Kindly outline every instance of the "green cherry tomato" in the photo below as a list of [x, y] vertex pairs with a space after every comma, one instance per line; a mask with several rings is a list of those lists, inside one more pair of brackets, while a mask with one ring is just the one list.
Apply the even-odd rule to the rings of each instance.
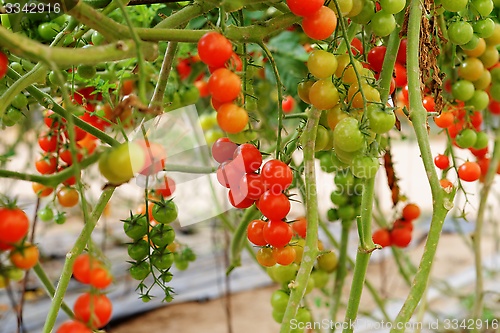
[[171, 200], [164, 203], [157, 204], [154, 206], [152, 214], [154, 219], [159, 223], [168, 224], [174, 221], [177, 219], [178, 213], [177, 207], [175, 203]]
[[473, 148], [478, 150], [486, 148], [488, 146], [489, 140], [488, 136], [485, 132], [481, 131], [476, 133], [478, 134], [477, 135], [475, 144], [474, 144]]
[[104, 36], [99, 32], [98, 31], [94, 31], [92, 34], [91, 39], [93, 45], [98, 46], [103, 44], [105, 40]]
[[324, 79], [332, 76], [335, 72], [337, 68], [337, 61], [336, 56], [332, 53], [322, 50], [318, 49], [311, 52], [308, 59], [307, 64], [308, 69], [310, 73], [319, 79]]
[[475, 89], [473, 83], [467, 80], [459, 80], [453, 84], [452, 87], [452, 94], [455, 99], [463, 101], [466, 101], [472, 98], [474, 94]]
[[127, 249], [128, 251], [128, 255], [133, 259], [137, 261], [143, 260], [145, 258], [149, 255], [149, 251], [150, 247], [149, 243], [145, 240], [141, 238], [135, 242], [128, 245]]
[[6, 112], [4, 119], [7, 118], [8, 120], [14, 124], [17, 123], [23, 119], [24, 115], [20, 110], [14, 107], [9, 107]]
[[268, 267], [267, 270], [268, 273], [273, 280], [279, 283], [287, 283], [294, 279], [297, 273], [298, 269], [298, 265], [293, 263], [293, 264], [286, 266], [284, 266], [277, 264], [271, 267]]
[[406, 5], [406, 1], [404, 0], [380, 0], [380, 4], [383, 10], [391, 14], [396, 14], [402, 11]]
[[369, 104], [366, 109], [366, 115], [369, 122], [370, 128], [373, 132], [379, 134], [383, 134], [389, 131], [394, 127], [396, 120], [395, 116], [394, 111], [390, 110], [385, 110], [378, 104]]
[[281, 290], [275, 290], [271, 296], [271, 304], [274, 310], [278, 311], [283, 312], [285, 311], [290, 297], [285, 291]]
[[458, 133], [458, 134], [455, 139], [456, 140], [456, 144], [461, 148], [470, 148], [474, 146], [476, 142], [477, 138], [477, 136], [476, 132], [472, 129], [465, 129]]
[[370, 156], [356, 156], [353, 160], [351, 165], [351, 169], [354, 176], [358, 178], [362, 178], [369, 179], [374, 178], [380, 166], [377, 158]]
[[316, 288], [320, 289], [325, 287], [328, 282], [329, 278], [329, 274], [325, 271], [321, 270], [315, 270], [311, 273], [311, 277], [314, 281], [315, 288]]
[[28, 104], [28, 98], [22, 93], [20, 93], [16, 95], [12, 102], [12, 106], [18, 109], [22, 109], [26, 107]]
[[66, 221], [66, 217], [65, 212], [59, 212], [61, 213], [57, 213], [54, 218], [54, 222], [57, 224], [64, 224]]
[[170, 268], [174, 262], [174, 254], [165, 248], [163, 249], [155, 249], [152, 254], [151, 257], [151, 262], [153, 266], [160, 270], [166, 270]]
[[448, 28], [448, 34], [449, 40], [453, 43], [457, 45], [462, 45], [468, 43], [472, 39], [473, 35], [473, 27], [468, 22], [464, 21], [455, 21], [450, 24]]
[[318, 126], [316, 138], [315, 143], [315, 152], [320, 151], [324, 149], [327, 145], [329, 140], [329, 136], [328, 132], [326, 128], [320, 125], [321, 126]]
[[471, 106], [476, 110], [484, 110], [488, 105], [490, 101], [488, 93], [487, 93], [483, 90], [475, 90], [473, 95], [472, 98], [467, 101], [466, 104]]
[[138, 240], [143, 238], [147, 234], [149, 226], [146, 216], [144, 215], [135, 214], [127, 219], [123, 220], [124, 224], [123, 226], [125, 234], [129, 237], [134, 240]]
[[355, 16], [351, 18], [352, 21], [356, 23], [365, 25], [368, 24], [373, 17], [375, 13], [375, 5], [373, 1], [367, 0], [359, 13]]
[[443, 6], [445, 10], [452, 12], [456, 12], [464, 10], [466, 8], [468, 1], [469, 0], [441, 0], [442, 6]]
[[334, 145], [344, 151], [349, 152], [353, 152], [358, 150], [362, 148], [365, 143], [365, 139], [363, 133], [359, 129], [359, 123], [355, 118], [349, 117], [343, 119], [339, 122], [335, 128], [334, 133]]
[[469, 4], [469, 8], [473, 14], [478, 16], [485, 17], [489, 15], [492, 11], [494, 7], [494, 4], [492, 0], [471, 0]]
[[337, 267], [338, 263], [338, 259], [336, 253], [331, 251], [326, 253], [319, 256], [317, 260], [318, 266], [319, 269], [329, 273], [333, 272]]
[[477, 36], [481, 38], [487, 38], [491, 36], [494, 32], [495, 28], [495, 24], [493, 20], [490, 18], [484, 18], [473, 22], [473, 29]]
[[46, 41], [50, 41], [54, 39], [61, 29], [61, 28], [57, 23], [51, 22], [45, 22], [47, 23], [43, 23], [38, 26], [38, 33], [43, 40]]
[[159, 224], [155, 225], [150, 232], [149, 235], [151, 242], [158, 247], [163, 247], [170, 244], [174, 241], [175, 237], [175, 233], [174, 229], [170, 226], [165, 224]]
[[40, 220], [44, 222], [48, 222], [52, 220], [54, 218], [54, 214], [52, 209], [49, 207], [47, 206], [39, 210], [37, 214]]
[[380, 37], [384, 37], [389, 35], [396, 27], [396, 21], [393, 14], [389, 13], [382, 9], [373, 15], [370, 25], [374, 34]]
[[79, 65], [77, 68], [77, 74], [82, 78], [86, 80], [92, 79], [96, 74], [97, 73], [96, 68], [95, 66], [87, 65]]
[[150, 273], [150, 266], [148, 262], [144, 261], [140, 262], [138, 262], [134, 264], [130, 267], [129, 272], [132, 278], [136, 280], [144, 280]]

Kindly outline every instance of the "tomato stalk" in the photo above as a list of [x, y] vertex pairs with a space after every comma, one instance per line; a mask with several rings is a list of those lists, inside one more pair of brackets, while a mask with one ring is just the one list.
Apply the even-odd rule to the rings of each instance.
[[230, 263], [226, 274], [228, 274], [235, 268], [241, 266], [241, 252], [246, 243], [247, 236], [246, 232], [248, 226], [253, 219], [257, 217], [260, 212], [254, 205], [247, 209], [242, 217], [240, 222], [233, 234], [231, 242]]
[[[489, 194], [499, 165], [500, 157], [500, 126], [496, 131], [493, 155], [491, 157], [489, 166], [480, 195], [480, 201], [476, 218], [475, 229], [472, 236], [475, 264], [476, 277], [474, 302], [472, 310], [472, 318], [476, 323], [476, 320], [480, 319], [483, 311], [483, 299], [484, 295], [483, 280], [483, 272], [482, 257], [481, 242], [486, 209], [487, 205], [487, 199]], [[478, 328], [475, 324], [472, 332], [478, 332]]]
[[296, 287], [292, 288], [289, 301], [284, 316], [280, 332], [285, 333], [290, 332], [291, 327], [290, 322], [295, 316], [300, 303], [304, 295], [308, 280], [319, 251], [317, 247], [318, 239], [318, 221], [319, 217], [318, 210], [318, 202], [316, 186], [315, 165], [315, 143], [321, 110], [312, 107], [306, 127], [303, 134], [305, 139], [303, 147], [304, 155], [305, 192], [306, 196], [305, 206], [306, 206], [307, 231], [303, 256], [296, 278]]
[[426, 289], [432, 265], [445, 217], [453, 205], [453, 193], [448, 194], [441, 188], [437, 174], [433, 163], [426, 123], [427, 116], [427, 112], [423, 106], [420, 85], [419, 54], [419, 47], [420, 27], [422, 15], [422, 4], [417, 0], [410, 1], [408, 28], [407, 61], [407, 69], [409, 92], [410, 114], [423, 162], [430, 185], [433, 201], [433, 213], [430, 228], [421, 261], [406, 300], [395, 320], [395, 322], [403, 324], [401, 329], [393, 328], [391, 332], [404, 332], [404, 323], [408, 322], [414, 312]]
[[152, 97], [149, 106], [152, 107], [156, 107], [160, 108], [163, 104], [163, 98], [172, 66], [175, 55], [177, 50], [178, 42], [171, 41], [168, 44], [163, 61], [161, 67], [157, 83]]
[[44, 327], [43, 333], [50, 333], [53, 328], [67, 288], [71, 278], [73, 265], [78, 255], [82, 253], [89, 240], [94, 229], [107, 204], [115, 190], [115, 187], [109, 186], [104, 189], [93, 211], [84, 224], [84, 226], [74, 245], [67, 255], [59, 281], [52, 302]]
[[[52, 283], [52, 282], [45, 272], [43, 268], [41, 267], [40, 263], [37, 263], [33, 268], [33, 270], [44, 287], [46, 292], [49, 297], [53, 298], [56, 290]], [[61, 308], [69, 317], [73, 317], [73, 313], [70, 307], [63, 301], [61, 304]]]

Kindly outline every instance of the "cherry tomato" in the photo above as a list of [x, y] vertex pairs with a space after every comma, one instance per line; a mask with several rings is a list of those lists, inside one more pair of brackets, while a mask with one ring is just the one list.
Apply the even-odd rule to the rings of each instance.
[[167, 224], [171, 223], [177, 219], [178, 215], [178, 210], [176, 205], [173, 200], [169, 200], [164, 203], [155, 204], [152, 212], [154, 220], [158, 222], [158, 223]]
[[337, 17], [334, 11], [328, 7], [322, 6], [320, 9], [308, 16], [303, 18], [302, 23], [302, 27], [307, 36], [313, 39], [322, 40], [327, 38], [332, 35], [336, 28], [337, 24]]
[[285, 266], [289, 265], [293, 263], [296, 257], [296, 253], [294, 247], [290, 246], [286, 246], [284, 247], [277, 247], [273, 248], [273, 256], [276, 261], [276, 263]]
[[458, 177], [462, 180], [468, 182], [472, 182], [478, 180], [481, 174], [481, 169], [478, 163], [474, 162], [467, 161], [462, 164], [458, 169]]
[[235, 134], [240, 132], [244, 130], [248, 123], [248, 114], [246, 110], [234, 104], [230, 103], [226, 103], [221, 105], [218, 110], [217, 115], [217, 121], [221, 129], [226, 132], [231, 134]]
[[230, 189], [228, 193], [228, 198], [232, 206], [239, 209], [244, 209], [248, 208], [254, 204], [255, 200], [249, 198], [244, 194], [239, 191], [239, 189], [234, 190]]
[[208, 89], [211, 94], [213, 98], [222, 103], [226, 103], [231, 102], [237, 98], [241, 91], [241, 80], [239, 76], [231, 71], [225, 68], [219, 68], [213, 72], [208, 81]]
[[338, 91], [335, 85], [330, 78], [328, 78], [319, 80], [312, 85], [309, 92], [309, 99], [311, 104], [317, 108], [321, 110], [326, 110], [332, 108], [339, 103], [340, 96]]
[[396, 23], [394, 15], [382, 9], [374, 14], [371, 20], [370, 25], [372, 29], [374, 34], [380, 37], [384, 37], [389, 35], [396, 27]]
[[93, 270], [102, 266], [102, 263], [97, 259], [93, 257], [87, 253], [81, 253], [75, 260], [73, 267], [73, 277], [78, 281], [84, 284], [90, 284], [91, 280], [91, 275]]
[[286, 2], [291, 12], [298, 16], [309, 16], [315, 13], [323, 7], [324, 1], [322, 0], [311, 0], [307, 1], [299, 0], [287, 0]]
[[233, 157], [234, 157], [233, 162], [240, 170], [244, 170], [247, 173], [251, 173], [259, 169], [262, 163], [262, 155], [258, 149], [254, 145], [249, 143], [246, 143], [239, 146], [234, 152]]
[[473, 28], [471, 24], [465, 21], [456, 21], [451, 23], [448, 27], [448, 36], [450, 41], [455, 44], [459, 45], [463, 45], [467, 43], [472, 39], [473, 35]]
[[273, 193], [270, 189], [262, 195], [258, 201], [257, 206], [264, 216], [272, 220], [280, 220], [286, 217], [291, 207], [290, 202], [286, 195], [282, 193]]
[[401, 38], [400, 44], [398, 50], [396, 61], [403, 65], [406, 65], [407, 60], [407, 38], [403, 38], [402, 40]]
[[319, 269], [328, 272], [332, 272], [337, 268], [338, 262], [338, 258], [334, 251], [330, 251], [319, 256], [317, 260]]
[[368, 53], [367, 58], [368, 62], [370, 65], [371, 69], [377, 72], [381, 72], [383, 63], [385, 56], [387, 47], [385, 46], [376, 46], [371, 49]]
[[411, 221], [419, 217], [420, 215], [420, 209], [418, 205], [411, 203], [409, 204], [408, 204], [403, 208], [402, 215], [403, 219], [407, 221]]
[[239, 186], [239, 191], [244, 197], [255, 201], [260, 198], [260, 197], [266, 190], [264, 182], [263, 182], [261, 174], [254, 173], [250, 173], [245, 175], [240, 179]]
[[77, 190], [73, 188], [69, 187], [62, 187], [57, 193], [57, 198], [60, 205], [64, 207], [72, 207], [78, 204], [79, 200], [79, 194]]
[[289, 113], [293, 111], [295, 107], [296, 103], [294, 98], [292, 96], [288, 95], [284, 97], [282, 104], [282, 108], [284, 113]]
[[48, 196], [53, 192], [53, 188], [48, 187], [44, 185], [37, 183], [32, 183], [32, 187], [33, 191], [36, 195], [40, 197], [44, 197]]
[[35, 162], [35, 166], [37, 171], [42, 174], [52, 174], [56, 172], [57, 168], [57, 158], [54, 156], [49, 154], [45, 154], [45, 155], [41, 157], [42, 158]]
[[16, 243], [23, 239], [27, 235], [29, 228], [29, 221], [27, 216], [25, 212], [20, 209], [16, 207], [11, 208], [9, 207], [0, 207], [0, 243], [12, 244]]
[[325, 79], [332, 76], [336, 72], [338, 64], [336, 56], [332, 53], [322, 50], [318, 49], [311, 52], [308, 59], [307, 64], [308, 69], [310, 73], [319, 79]]
[[275, 265], [276, 265], [276, 261], [274, 258], [272, 249], [267, 247], [266, 247], [259, 249], [259, 250], [256, 255], [256, 258], [260, 265], [261, 265], [265, 267], [271, 267]]
[[448, 168], [449, 168], [450, 162], [448, 156], [440, 154], [434, 158], [434, 163], [439, 169], [444, 170]]
[[76, 319], [88, 324], [91, 328], [102, 328], [110, 321], [112, 313], [112, 303], [106, 295], [102, 294], [93, 294], [86, 292], [79, 296], [75, 302], [73, 308]]
[[57, 330], [56, 333], [92, 333], [92, 330], [85, 325], [84, 323], [77, 321], [72, 320], [68, 320], [61, 324]]
[[255, 220], [251, 221], [247, 228], [247, 237], [249, 241], [253, 244], [257, 246], [265, 246], [268, 244], [263, 235], [263, 230], [264, 226], [266, 226], [268, 222], [267, 222], [260, 220]]
[[8, 69], [8, 66], [9, 62], [7, 56], [2, 52], [0, 52], [0, 79], [2, 79], [5, 75]]
[[438, 126], [440, 128], [446, 128], [450, 126], [454, 123], [455, 117], [452, 112], [444, 112], [434, 118], [434, 119], [436, 126]]
[[175, 191], [176, 187], [176, 183], [175, 182], [172, 178], [165, 176], [163, 178], [163, 182], [161, 182], [161, 184], [157, 186], [155, 186], [155, 193], [159, 194], [160, 195], [164, 198], [170, 197]]
[[306, 237], [307, 227], [307, 221], [305, 217], [299, 217], [292, 223], [292, 227], [295, 232], [298, 235], [302, 238], [304, 238]]
[[385, 229], [379, 229], [372, 234], [372, 238], [374, 243], [379, 245], [384, 248], [384, 247], [391, 246], [391, 238], [389, 230]]
[[339, 122], [335, 128], [334, 135], [334, 145], [339, 148], [346, 152], [353, 152], [358, 150], [362, 148], [365, 143], [365, 138], [362, 132], [360, 131], [358, 121], [354, 118], [348, 117], [343, 119]]
[[412, 239], [412, 231], [406, 228], [395, 228], [397, 229], [392, 229], [390, 233], [391, 240], [391, 244], [396, 246], [399, 247], [407, 247], [410, 243]]
[[15, 267], [25, 270], [31, 269], [33, 267], [38, 263], [39, 257], [39, 251], [37, 246], [26, 242], [21, 248], [17, 248], [13, 249], [10, 253], [9, 258], [11, 262]]
[[266, 224], [263, 229], [263, 236], [267, 243], [274, 247], [283, 247], [289, 243], [292, 239], [293, 233], [292, 229], [289, 224], [283, 221], [277, 220], [272, 220]]
[[199, 39], [197, 46], [198, 54], [202, 62], [203, 62], [209, 66], [217, 68], [223, 67], [227, 60], [229, 60], [233, 52], [231, 42], [225, 37], [219, 33], [215, 32], [208, 32]]

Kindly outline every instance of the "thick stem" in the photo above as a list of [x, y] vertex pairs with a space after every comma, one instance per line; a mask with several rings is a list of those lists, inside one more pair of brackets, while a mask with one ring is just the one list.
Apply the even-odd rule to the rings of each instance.
[[361, 207], [361, 216], [357, 218], [358, 231], [360, 242], [355, 264], [351, 289], [344, 322], [348, 324], [343, 331], [344, 333], [353, 332], [353, 326], [350, 324], [355, 322], [358, 311], [367, 269], [371, 253], [376, 247], [372, 240], [371, 225], [375, 177], [370, 179], [367, 179], [363, 187]]
[[50, 333], [53, 328], [60, 308], [63, 302], [64, 296], [72, 275], [72, 269], [74, 262], [79, 254], [81, 254], [90, 238], [93, 231], [96, 225], [115, 189], [115, 187], [107, 187], [102, 193], [96, 205], [94, 210], [89, 218], [85, 223], [83, 228], [72, 249], [67, 253], [65, 262], [52, 302], [44, 327], [43, 333]]
[[[495, 144], [493, 154], [490, 160], [489, 168], [480, 193], [480, 202], [477, 214], [475, 229], [472, 238], [474, 253], [476, 276], [475, 292], [474, 303], [472, 311], [472, 319], [476, 320], [481, 318], [483, 310], [483, 299], [484, 295], [483, 282], [482, 252], [481, 248], [483, 228], [487, 203], [487, 201], [500, 160], [500, 126], [496, 132]], [[475, 324], [472, 332], [478, 332], [478, 328]]]
[[[336, 273], [334, 282], [333, 291], [331, 299], [330, 319], [336, 322], [337, 313], [341, 303], [342, 290], [347, 273], [348, 254], [349, 234], [352, 221], [347, 222], [342, 222], [342, 228], [340, 244], [339, 251], [339, 259]], [[336, 326], [332, 325], [331, 330], [333, 332], [335, 331], [335, 327]]]
[[[43, 285], [48, 295], [52, 298], [54, 297], [55, 293], [56, 290], [51, 281], [39, 263], [37, 263], [33, 268], [33, 270], [37, 276], [39, 280]], [[61, 308], [69, 317], [73, 317], [74, 315], [70, 307], [64, 302], [62, 302], [61, 307]]]
[[178, 42], [172, 42], [172, 41], [168, 43], [166, 52], [161, 67], [158, 80], [151, 100], [149, 106], [152, 107], [156, 107], [160, 108], [163, 104], [163, 99], [168, 80], [171, 70], [174, 58], [177, 50]]
[[318, 241], [318, 220], [319, 216], [318, 211], [318, 202], [316, 186], [315, 165], [315, 160], [314, 156], [316, 135], [321, 111], [313, 107], [304, 132], [304, 144], [303, 148], [304, 152], [306, 207], [306, 218], [308, 222], [303, 257], [296, 279], [296, 287], [292, 288], [290, 297], [283, 320], [280, 333], [289, 333], [291, 328], [290, 322], [295, 317], [297, 310], [304, 295], [308, 280], [318, 253], [317, 243]]
[[425, 169], [431, 188], [433, 203], [433, 213], [429, 232], [420, 263], [420, 265], [414, 278], [413, 283], [406, 300], [395, 320], [398, 325], [394, 325], [402, 328], [393, 328], [390, 332], [404, 332], [404, 324], [409, 321], [424, 293], [426, 288], [445, 217], [453, 204], [453, 193], [448, 194], [441, 188], [437, 173], [434, 167], [427, 129], [426, 121], [427, 117], [427, 112], [423, 107], [420, 86], [419, 55], [419, 46], [420, 28], [422, 13], [422, 8], [419, 0], [411, 0], [408, 27], [407, 62], [408, 86], [414, 88], [409, 90], [410, 114]]

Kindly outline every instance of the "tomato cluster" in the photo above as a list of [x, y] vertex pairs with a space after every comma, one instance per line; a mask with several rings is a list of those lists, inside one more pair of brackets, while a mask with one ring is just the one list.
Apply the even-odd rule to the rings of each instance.
[[62, 323], [55, 333], [70, 333], [74, 332], [83, 333], [89, 333], [96, 329], [102, 328], [109, 323], [112, 313], [112, 303], [103, 291], [112, 284], [113, 278], [109, 269], [104, 262], [92, 254], [87, 252], [79, 255], [74, 261], [72, 270], [74, 278], [81, 283], [92, 287], [91, 291], [82, 293], [76, 300], [73, 306], [74, 318]]
[[217, 112], [217, 121], [220, 127], [223, 131], [231, 134], [235, 134], [241, 132], [247, 127], [249, 119], [247, 111], [239, 105], [236, 101], [240, 96], [241, 92], [241, 79], [234, 71], [238, 72], [242, 70], [242, 62], [238, 55], [234, 52], [230, 41], [218, 32], [209, 32], [200, 38], [197, 45], [198, 55], [203, 63], [207, 65], [211, 73], [207, 85], [208, 91], [211, 96], [212, 105]]
[[372, 236], [374, 243], [380, 245], [382, 248], [390, 246], [402, 247], [403, 248], [408, 246], [412, 239], [413, 225], [413, 221], [417, 219], [420, 215], [420, 209], [418, 205], [411, 203], [405, 206], [402, 211], [401, 217], [394, 222], [391, 228], [380, 229], [374, 232]]

